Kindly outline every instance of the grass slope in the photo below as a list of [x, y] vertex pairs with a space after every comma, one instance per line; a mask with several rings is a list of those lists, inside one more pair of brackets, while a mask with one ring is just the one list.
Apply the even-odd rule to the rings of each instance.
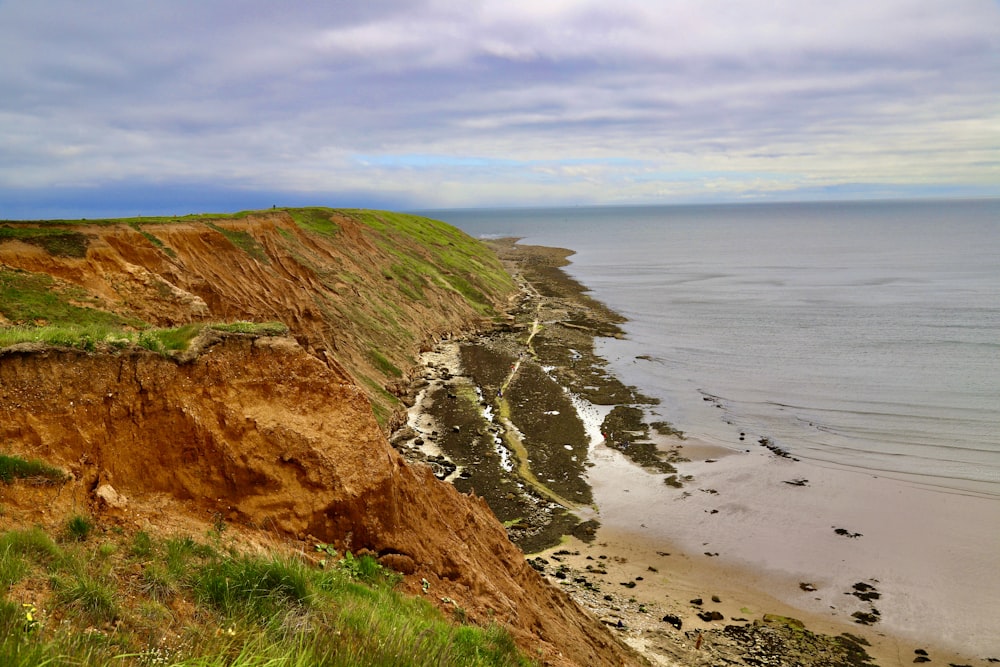
[[279, 552], [248, 554], [227, 541], [221, 519], [203, 541], [184, 536], [158, 538], [142, 531], [129, 536], [116, 529], [105, 531], [84, 517], [72, 517], [55, 538], [36, 528], [9, 531], [0, 535], [0, 664], [11, 667], [46, 665], [121, 665], [260, 666], [435, 665], [490, 666], [530, 664], [516, 648], [510, 636], [499, 627], [480, 628], [463, 624], [461, 610], [456, 607], [450, 620], [425, 598], [407, 597], [393, 590], [400, 576], [381, 567], [371, 556], [337, 555], [325, 545], [316, 545], [315, 558]]

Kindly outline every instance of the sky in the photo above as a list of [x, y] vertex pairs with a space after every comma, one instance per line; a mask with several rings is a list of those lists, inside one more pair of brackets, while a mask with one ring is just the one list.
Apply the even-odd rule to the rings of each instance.
[[156, 215], [302, 205], [382, 207], [395, 209], [1000, 196], [1000, 0], [475, 0], [274, 2], [270, 0], [0, 0], [0, 219]]

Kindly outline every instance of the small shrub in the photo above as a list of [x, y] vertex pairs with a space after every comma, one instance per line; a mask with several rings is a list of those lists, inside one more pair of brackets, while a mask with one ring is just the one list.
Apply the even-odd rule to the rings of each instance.
[[381, 566], [373, 556], [366, 554], [356, 557], [348, 551], [339, 564], [341, 569], [353, 579], [370, 584], [385, 583], [392, 587], [400, 578], [398, 574]]
[[67, 521], [66, 530], [69, 539], [77, 541], [83, 541], [88, 537], [94, 526], [93, 522], [86, 517], [79, 515], [75, 515]]

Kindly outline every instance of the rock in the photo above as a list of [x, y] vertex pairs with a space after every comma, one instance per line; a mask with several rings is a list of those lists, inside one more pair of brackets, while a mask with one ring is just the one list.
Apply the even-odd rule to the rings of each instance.
[[873, 586], [863, 582], [859, 582], [853, 585], [854, 592], [850, 594], [863, 601], [870, 602], [870, 601], [880, 599], [881, 595]]
[[709, 611], [700, 612], [696, 615], [705, 622], [718, 621], [724, 620], [724, 616], [719, 612], [715, 610]]
[[107, 507], [111, 509], [124, 509], [127, 504], [127, 498], [121, 495], [109, 484], [103, 484], [96, 489], [95, 496]]
[[703, 600], [700, 598], [690, 599], [690, 604], [694, 605], [699, 606], [703, 604]]
[[847, 530], [843, 528], [835, 528], [834, 532], [839, 535], [848, 537], [853, 538], [857, 538], [863, 536], [861, 533], [853, 532]]
[[808, 592], [813, 592], [817, 590], [813, 584], [804, 582], [800, 582], [799, 586], [801, 590]]
[[682, 627], [682, 620], [677, 616], [672, 614], [668, 614], [662, 617], [661, 621], [672, 625], [675, 629], [680, 630]]
[[721, 598], [717, 595], [713, 595], [711, 598], [712, 602], [717, 603], [721, 603]]
[[858, 611], [853, 613], [852, 616], [855, 620], [855, 622], [864, 625], [871, 625], [877, 623], [879, 620], [879, 616], [874, 609], [872, 613]]

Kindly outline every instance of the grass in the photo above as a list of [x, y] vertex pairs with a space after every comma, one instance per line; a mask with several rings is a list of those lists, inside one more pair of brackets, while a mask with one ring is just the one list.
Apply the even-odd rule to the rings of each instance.
[[414, 215], [381, 211], [357, 210], [341, 210], [342, 214], [351, 217], [377, 232], [374, 240], [382, 248], [393, 255], [401, 266], [410, 290], [419, 295], [421, 279], [460, 293], [479, 314], [492, 314], [491, 298], [514, 290], [513, 281], [496, 258], [478, 241], [446, 223]]
[[85, 256], [89, 243], [89, 238], [80, 232], [49, 226], [36, 226], [28, 227], [20, 226], [0, 225], [0, 243], [10, 240], [16, 240], [43, 248], [51, 255], [58, 256], [79, 258]]
[[205, 222], [204, 224], [222, 235], [227, 239], [236, 247], [255, 259], [265, 264], [270, 264], [270, 259], [264, 247], [251, 235], [247, 231], [231, 230], [210, 222]]
[[266, 322], [260, 323], [254, 322], [241, 321], [230, 323], [213, 323], [208, 325], [211, 329], [222, 332], [245, 334], [260, 336], [279, 336], [286, 335], [289, 331], [288, 327], [284, 324], [280, 322]]
[[[315, 349], [336, 348], [339, 341], [345, 341], [347, 370], [363, 385], [372, 401], [376, 418], [383, 429], [391, 422], [400, 402], [380, 388], [401, 377], [412, 362], [419, 337], [434, 329], [440, 318], [456, 318], [464, 310], [455, 308], [456, 296], [470, 308], [468, 314], [495, 317], [494, 303], [501, 303], [516, 287], [492, 252], [477, 240], [444, 223], [413, 215], [371, 210], [312, 208], [278, 210], [292, 218], [272, 227], [278, 231], [266, 246], [283, 248], [283, 262], [296, 262], [303, 274], [316, 276], [302, 283], [312, 286], [320, 323], [305, 323], [295, 332], [301, 340], [305, 333]], [[100, 310], [106, 299], [89, 299], [81, 289], [74, 293], [49, 277], [0, 269], [0, 313], [16, 327], [0, 328], [0, 349], [25, 341], [90, 351], [139, 346], [169, 357], [187, 348], [198, 324], [190, 328], [158, 329], [147, 323]], [[10, 234], [88, 233], [83, 225], [129, 225], [163, 252], [170, 254], [157, 236], [164, 225], [181, 224], [208, 227], [248, 255], [266, 263], [270, 260], [260, 240], [271, 226], [252, 229], [225, 221], [242, 219], [255, 212], [224, 214], [7, 224]], [[374, 248], [372, 256], [355, 257], [342, 247], [343, 231], [360, 224], [364, 244]], [[4, 293], [3, 276], [18, 282]], [[372, 384], [360, 377], [364, 372], [375, 378]], [[113, 307], [128, 309], [127, 301]], [[164, 299], [171, 296], [165, 285]], [[275, 335], [260, 330], [257, 335]]]
[[171, 328], [147, 328], [139, 331], [101, 324], [91, 324], [83, 325], [69, 324], [38, 326], [19, 326], [0, 328], [0, 349], [22, 343], [40, 343], [48, 346], [67, 347], [93, 351], [102, 346], [121, 349], [132, 345], [165, 355], [186, 350], [194, 339], [206, 328], [224, 333], [232, 333], [259, 336], [280, 336], [288, 333], [288, 327], [281, 322], [235, 322], [231, 323], [193, 323]]
[[[99, 541], [56, 543], [37, 528], [0, 534], [0, 664], [18, 667], [32, 665], [167, 665], [199, 667], [249, 666], [457, 665], [479, 667], [529, 664], [504, 628], [464, 625], [457, 609], [450, 619], [424, 598], [404, 596], [394, 589], [401, 576], [381, 567], [372, 557], [346, 554], [338, 560], [330, 548], [325, 568], [299, 555], [287, 553], [242, 553], [232, 544], [221, 550], [188, 537], [156, 538], [144, 532], [115, 538], [113, 533]], [[13, 595], [11, 586], [31, 584], [31, 603]]]
[[385, 375], [395, 377], [402, 377], [403, 372], [376, 349], [372, 348], [368, 351], [369, 358], [375, 367]]
[[67, 520], [66, 527], [66, 534], [68, 539], [76, 541], [85, 541], [94, 527], [93, 521], [86, 517], [79, 515], [74, 515]]
[[299, 227], [307, 231], [330, 238], [337, 236], [340, 232], [340, 227], [332, 219], [334, 209], [324, 208], [300, 208], [298, 209], [285, 209]]
[[76, 305], [74, 301], [81, 302], [89, 297], [81, 290], [58, 285], [54, 279], [48, 275], [18, 270], [0, 269], [0, 314], [15, 324], [30, 324], [37, 323], [70, 325], [78, 327], [119, 327], [135, 322], [99, 309]]
[[57, 483], [66, 479], [66, 474], [60, 469], [49, 465], [37, 459], [27, 460], [20, 457], [0, 454], [0, 482], [9, 483], [16, 479], [20, 479], [44, 483]]
[[144, 230], [139, 222], [131, 222], [129, 225], [147, 239], [152, 245], [160, 250], [170, 257], [176, 260], [177, 256], [176, 251], [164, 244], [163, 241], [150, 232]]

